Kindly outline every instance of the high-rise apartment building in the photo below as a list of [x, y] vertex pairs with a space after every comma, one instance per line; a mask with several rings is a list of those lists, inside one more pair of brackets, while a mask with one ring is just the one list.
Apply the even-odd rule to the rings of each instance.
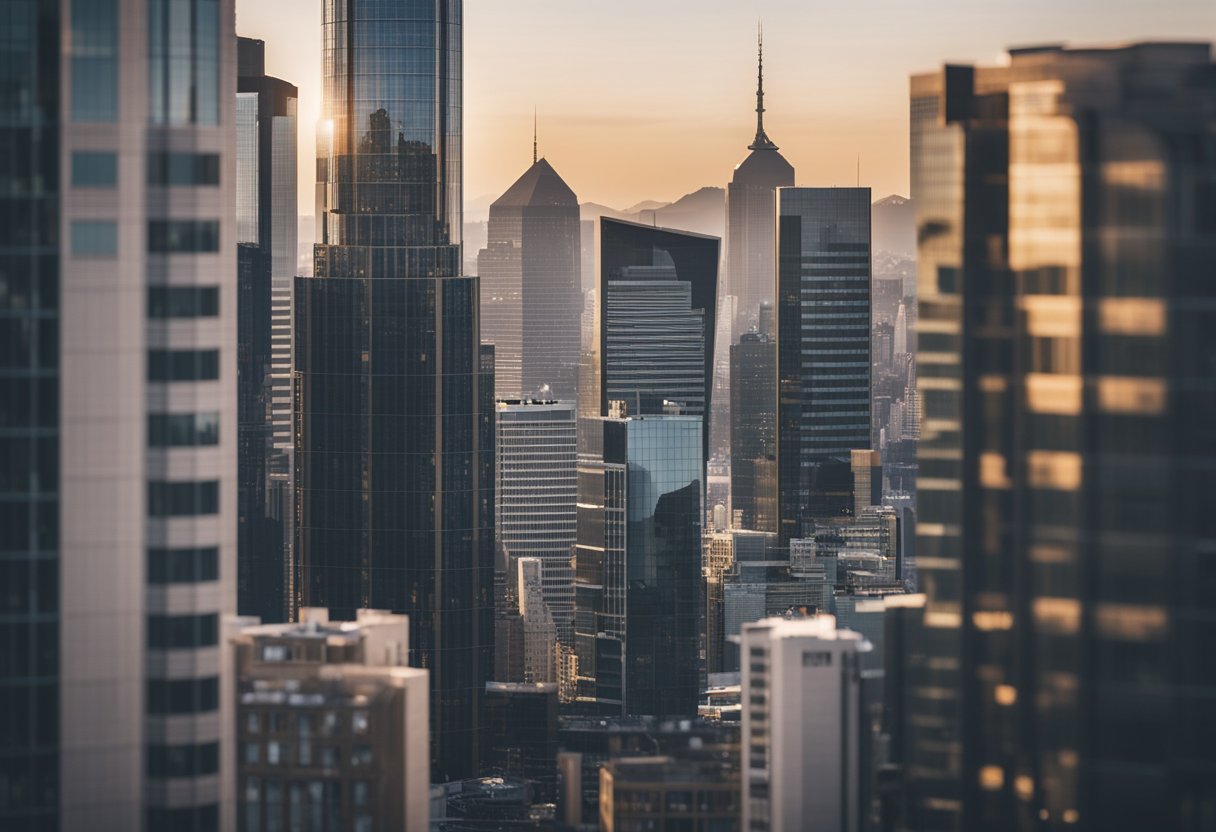
[[540, 158], [489, 208], [487, 247], [478, 254], [478, 272], [481, 284], [481, 338], [496, 345], [495, 389], [497, 399], [550, 398], [576, 402], [582, 312], [580, 212], [577, 197], [545, 158]]
[[233, 802], [230, 691], [222, 675], [221, 621], [235, 609], [236, 563], [237, 332], [234, 122], [236, 42], [232, 0], [206, 0], [187, 8], [161, 0], [112, 0], [90, 3], [16, 3], [6, 6], [0, 55], [5, 129], [0, 337], [0, 702], [0, 829], [200, 829], [230, 828]]
[[1216, 443], [1212, 427], [1216, 238], [1216, 72], [1207, 43], [1148, 43], [1108, 49], [1037, 48], [1012, 51], [1007, 67], [952, 66], [911, 80], [912, 195], [917, 204], [921, 418], [917, 561], [926, 610], [902, 694], [906, 827], [926, 830], [1199, 829], [1216, 818], [1216, 792], [1207, 774], [1216, 722], [1216, 678], [1201, 657], [1211, 632], [1214, 529], [1208, 496]]
[[776, 367], [777, 343], [759, 332], [741, 335], [738, 344], [730, 346], [731, 507], [742, 529], [775, 533], [777, 528], [776, 391]]
[[580, 413], [583, 417], [608, 416], [610, 402], [623, 401], [630, 415], [661, 414], [675, 407], [682, 414], [702, 417], [702, 437], [707, 458], [712, 389], [719, 239], [713, 237], [605, 218], [600, 219], [600, 264], [595, 365], [600, 410]]
[[870, 329], [871, 265], [870, 192], [868, 188], [783, 188], [778, 191], [777, 227], [777, 445], [779, 494], [779, 534], [783, 543], [808, 533], [816, 519], [846, 515], [852, 508], [851, 450], [870, 448]]
[[411, 659], [430, 671], [432, 750], [435, 780], [460, 779], [476, 773], [479, 705], [491, 670], [493, 647], [493, 349], [479, 348], [478, 279], [461, 276], [462, 4], [459, 0], [420, 0], [384, 5], [341, 0], [325, 5], [323, 18], [324, 84], [318, 155], [318, 234], [313, 277], [296, 279], [295, 393], [298, 597], [302, 605], [327, 607], [335, 619], [351, 618], [364, 607], [406, 612], [410, 617]]
[[287, 620], [291, 585], [290, 543], [291, 535], [291, 300], [297, 252], [297, 157], [296, 128], [298, 89], [292, 84], [265, 74], [263, 40], [238, 38], [236, 193], [238, 245], [238, 473], [239, 479], [238, 610], [241, 615], [256, 616], [266, 623]]
[[792, 832], [812, 828], [857, 832], [862, 829], [861, 800], [863, 732], [868, 730], [861, 713], [861, 656], [871, 645], [855, 632], [837, 629], [834, 617], [825, 615], [811, 618], [770, 618], [743, 626], [741, 639], [743, 716], [742, 731], [742, 828], [759, 832]]
[[584, 433], [587, 444], [579, 459], [579, 535], [576, 559], [575, 647], [578, 661], [577, 700], [582, 709], [606, 715], [689, 715], [696, 712], [701, 611], [701, 550], [704, 510], [702, 419], [698, 416], [659, 415], [591, 420]]
[[537, 558], [541, 568], [540, 580], [544, 599], [558, 628], [558, 637], [565, 645], [572, 645], [574, 592], [573, 550], [576, 541], [577, 455], [577, 431], [574, 402], [538, 401], [503, 401], [497, 402], [495, 516], [497, 545], [502, 551], [502, 566], [514, 578], [514, 562], [520, 558]]
[[329, 622], [326, 610], [306, 608], [299, 611], [300, 623], [276, 625], [249, 624], [232, 637], [236, 703], [236, 764], [239, 770], [238, 827], [245, 831], [294, 828], [393, 829], [421, 832], [429, 830], [428, 672], [408, 666], [408, 618], [360, 609], [356, 622]]

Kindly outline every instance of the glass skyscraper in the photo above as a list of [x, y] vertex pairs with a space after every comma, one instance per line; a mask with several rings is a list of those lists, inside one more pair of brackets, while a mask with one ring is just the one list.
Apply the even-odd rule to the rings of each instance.
[[461, 276], [462, 4], [459, 0], [404, 0], [392, 4], [355, 0], [326, 2], [323, 17], [323, 109], [318, 152], [318, 232], [313, 277], [296, 280], [296, 465], [298, 597], [302, 605], [328, 607], [333, 618], [352, 618], [362, 606], [409, 614], [412, 662], [430, 671], [433, 774], [438, 781], [474, 775], [478, 758], [478, 712], [492, 660], [493, 480], [492, 356], [478, 346], [478, 279]]
[[291, 293], [295, 274], [297, 234], [297, 167], [296, 120], [298, 89], [292, 84], [265, 74], [263, 40], [238, 38], [237, 151], [238, 307], [239, 460], [238, 613], [258, 617], [265, 623], [285, 621], [290, 615], [291, 460], [290, 387], [291, 349]]
[[694, 416], [661, 415], [587, 420], [579, 463], [578, 545], [576, 551], [575, 651], [577, 656], [576, 709], [604, 715], [693, 715], [696, 711], [699, 682], [698, 658], [702, 613], [701, 553], [704, 501], [702, 419]]
[[232, 0], [200, 0], [188, 5], [161, 0], [22, 1], [5, 4], [0, 41], [0, 115], [4, 125], [0, 252], [0, 829], [75, 829], [212, 830], [233, 822], [232, 692], [222, 674], [220, 622], [235, 610], [237, 497], [235, 137], [235, 44]]
[[871, 262], [870, 193], [869, 188], [784, 188], [777, 190], [777, 448], [779, 500], [779, 536], [784, 546], [791, 539], [810, 535], [814, 522], [852, 512], [851, 450], [870, 448]]
[[676, 404], [684, 414], [701, 416], [704, 422], [703, 439], [707, 444], [711, 402], [719, 240], [713, 237], [606, 218], [600, 220], [600, 285], [598, 291], [596, 361], [599, 411], [580, 416], [607, 416], [611, 401], [624, 401], [630, 415], [664, 413], [666, 401]]
[[738, 343], [730, 347], [731, 443], [731, 509], [739, 519], [738, 528], [756, 531], [775, 532], [777, 527], [776, 444], [776, 344], [765, 334], [751, 332], [741, 336]]
[[1216, 358], [1216, 72], [1208, 44], [1151, 44], [1109, 49], [1015, 49], [1007, 67], [950, 66], [911, 81], [912, 194], [918, 210], [919, 374], [923, 400], [917, 557], [927, 607], [900, 686], [906, 826], [917, 830], [1202, 829], [1216, 823], [1216, 791], [1210, 773], [1216, 718], [1216, 675], [1204, 652], [1216, 619], [1216, 528], [1209, 502], [1216, 446], [1212, 423]]

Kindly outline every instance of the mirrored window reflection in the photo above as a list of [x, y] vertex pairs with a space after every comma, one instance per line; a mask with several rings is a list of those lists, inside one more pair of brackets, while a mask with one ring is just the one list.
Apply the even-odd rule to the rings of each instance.
[[150, 119], [155, 124], [217, 124], [219, 120], [219, 0], [150, 0], [149, 12], [150, 100]]
[[71, 67], [71, 109], [73, 121], [109, 123], [117, 120], [118, 102], [118, 71], [117, 0], [72, 0], [69, 51]]

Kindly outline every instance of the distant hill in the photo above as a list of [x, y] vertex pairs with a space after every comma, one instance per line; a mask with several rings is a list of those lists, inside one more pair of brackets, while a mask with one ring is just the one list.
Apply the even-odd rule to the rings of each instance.
[[915, 206], [911, 199], [897, 195], [891, 195], [872, 203], [872, 246], [875, 251], [884, 251], [909, 257], [914, 257], [916, 248], [915, 215]]
[[671, 203], [664, 203], [650, 200], [638, 203], [628, 209], [620, 210], [592, 202], [583, 203], [580, 207], [582, 220], [593, 220], [602, 216], [722, 237], [725, 229], [725, 190], [719, 187], [703, 187]]

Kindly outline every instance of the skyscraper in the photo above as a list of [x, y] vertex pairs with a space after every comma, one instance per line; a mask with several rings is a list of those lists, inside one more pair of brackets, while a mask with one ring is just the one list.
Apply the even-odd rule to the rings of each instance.
[[704, 467], [700, 416], [660, 415], [590, 419], [579, 461], [579, 536], [576, 559], [575, 647], [578, 660], [577, 700], [583, 709], [603, 715], [690, 715], [695, 713], [698, 689], [698, 656], [701, 621], [701, 548], [703, 521]]
[[0, 605], [0, 829], [204, 829], [232, 821], [231, 691], [221, 682], [220, 620], [236, 608], [236, 247], [234, 169], [235, 36], [232, 0], [198, 2], [187, 12], [163, 0], [112, 0], [93, 3], [14, 3], [6, 7], [0, 51], [6, 137], [0, 291]]
[[927, 608], [903, 692], [907, 827], [920, 829], [1196, 829], [1211, 824], [1216, 798], [1207, 770], [1216, 723], [1216, 678], [1202, 656], [1215, 607], [1210, 482], [1216, 447], [1212, 426], [1216, 237], [1216, 70], [1207, 44], [1152, 43], [1109, 49], [1015, 49], [1007, 67], [948, 66], [912, 81], [912, 194], [918, 205], [919, 373], [923, 394], [917, 560]]
[[238, 611], [268, 623], [286, 620], [289, 613], [291, 510], [290, 465], [291, 455], [291, 291], [295, 273], [297, 244], [296, 131], [297, 87], [265, 74], [263, 40], [238, 38], [237, 147], [238, 314], [239, 453]]
[[746, 333], [730, 349], [731, 438], [731, 503], [733, 512], [740, 518], [740, 528], [774, 533], [777, 529], [776, 444], [776, 343], [761, 333]]
[[758, 327], [758, 314], [761, 303], [773, 303], [775, 299], [776, 265], [775, 256], [775, 188], [795, 185], [795, 169], [781, 154], [764, 130], [763, 54], [761, 41], [758, 52], [757, 99], [756, 103], [757, 127], [755, 138], [749, 146], [750, 154], [736, 167], [727, 191], [726, 249], [727, 253], [726, 294], [736, 297], [736, 322], [732, 330], [736, 337]]
[[302, 605], [328, 607], [333, 618], [350, 618], [363, 606], [409, 614], [412, 662], [431, 671], [432, 763], [436, 780], [471, 777], [478, 761], [478, 710], [492, 662], [493, 480], [492, 354], [478, 347], [478, 280], [461, 276], [462, 4], [459, 0], [416, 0], [381, 6], [342, 0], [326, 4], [323, 18], [324, 90], [318, 161], [318, 242], [314, 253], [314, 277], [296, 280], [296, 462], [298, 594]]
[[488, 243], [478, 256], [478, 270], [481, 283], [481, 338], [496, 344], [495, 396], [500, 399], [547, 398], [576, 401], [577, 392], [582, 296], [580, 281], [581, 260], [579, 207], [577, 198], [545, 158], [540, 158], [489, 208]]
[[840, 516], [852, 510], [851, 450], [870, 448], [870, 274], [870, 193], [868, 188], [785, 188], [778, 190], [777, 429], [780, 531], [781, 542], [807, 535], [815, 519]]
[[577, 434], [574, 403], [530, 401], [497, 403], [496, 490], [496, 538], [505, 562], [502, 566], [514, 581], [514, 561], [523, 557], [539, 559], [542, 567], [541, 583], [545, 602], [553, 616], [561, 643], [571, 646], [574, 593], [573, 550], [576, 541], [577, 461]]
[[702, 416], [706, 457], [711, 403], [719, 240], [713, 237], [604, 218], [600, 220], [600, 274], [596, 368], [599, 391], [599, 412], [579, 414], [594, 417], [608, 414], [611, 401], [625, 401], [630, 415], [659, 414], [668, 409], [664, 402], [673, 402], [683, 414]]

